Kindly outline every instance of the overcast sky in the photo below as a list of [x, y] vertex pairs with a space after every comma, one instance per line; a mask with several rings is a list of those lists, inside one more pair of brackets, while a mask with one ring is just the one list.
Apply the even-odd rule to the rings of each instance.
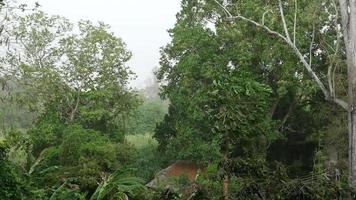
[[167, 30], [173, 27], [175, 20], [175, 16], [180, 8], [180, 0], [92, 0], [32, 0], [40, 3], [42, 10], [50, 14], [60, 15], [69, 19], [77, 21], [81, 19], [91, 20], [95, 22], [100, 21], [104, 22], [110, 25], [117, 36], [121, 37], [127, 45], [128, 49], [132, 51], [133, 57], [129, 64], [130, 66], [138, 76], [137, 80], [133, 82], [133, 86], [142, 88], [144, 83], [152, 74], [152, 69], [158, 66], [159, 58], [159, 48], [169, 42], [170, 40]]

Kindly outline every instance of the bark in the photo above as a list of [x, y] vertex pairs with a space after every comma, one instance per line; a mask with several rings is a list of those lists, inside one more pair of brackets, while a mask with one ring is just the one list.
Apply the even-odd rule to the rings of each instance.
[[224, 200], [229, 200], [229, 177], [226, 173], [224, 176], [223, 191]]
[[69, 118], [70, 122], [73, 122], [75, 117], [75, 115], [77, 112], [79, 106], [80, 98], [80, 91], [78, 88], [77, 94], [76, 101], [74, 106], [71, 111]]
[[342, 22], [343, 31], [345, 44], [347, 61], [348, 75], [348, 115], [349, 137], [349, 169], [350, 183], [353, 188], [356, 188], [356, 114], [355, 110], [356, 102], [356, 0], [339, 0], [340, 11]]
[[228, 200], [230, 199], [229, 188], [229, 171], [228, 167], [229, 151], [229, 139], [227, 136], [225, 140], [224, 159], [224, 164], [225, 172], [223, 180], [223, 194], [224, 200]]

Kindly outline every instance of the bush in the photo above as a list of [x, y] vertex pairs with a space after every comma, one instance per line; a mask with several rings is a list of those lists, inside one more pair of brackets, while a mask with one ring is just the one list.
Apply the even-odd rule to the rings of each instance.
[[[325, 172], [313, 172], [303, 177], [294, 178], [290, 178], [285, 167], [278, 163], [271, 165], [269, 165], [262, 160], [248, 159], [237, 159], [230, 162], [229, 164], [230, 180], [230, 198], [236, 200], [260, 200], [265, 199], [284, 200], [288, 199], [299, 200], [313, 200], [336, 199], [347, 199], [351, 192], [345, 177], [337, 181]], [[224, 172], [220, 171], [218, 165], [213, 165], [208, 168], [204, 176], [199, 179], [200, 186], [201, 189], [200, 194], [204, 194], [204, 198], [213, 199], [218, 199], [222, 198], [222, 176]]]
[[26, 198], [24, 197], [29, 194], [29, 191], [27, 187], [25, 182], [17, 170], [16, 171], [17, 167], [12, 164], [8, 159], [7, 156], [8, 148], [4, 143], [0, 142], [0, 199], [4, 199], [19, 200]]
[[62, 134], [64, 127], [63, 123], [61, 122], [60, 117], [58, 113], [49, 111], [49, 112], [44, 113], [37, 121], [33, 127], [28, 131], [28, 135], [29, 133], [32, 144], [32, 154], [36, 157], [38, 157], [44, 149], [45, 149], [52, 146], [59, 145], [62, 140]]

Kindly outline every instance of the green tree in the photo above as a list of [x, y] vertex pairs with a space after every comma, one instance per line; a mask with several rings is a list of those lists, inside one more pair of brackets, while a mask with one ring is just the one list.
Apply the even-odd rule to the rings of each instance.
[[[172, 116], [165, 118], [167, 120], [172, 119], [173, 123], [165, 121], [158, 128], [155, 136], [161, 143], [166, 145], [167, 153], [176, 159], [185, 159], [207, 164], [213, 162], [222, 162], [221, 169], [225, 170], [224, 175], [224, 197], [228, 198], [229, 173], [227, 165], [232, 157], [265, 157], [267, 144], [279, 135], [272, 129], [273, 125], [268, 109], [272, 100], [272, 91], [269, 86], [260, 81], [258, 76], [254, 75], [253, 67], [242, 63], [242, 59], [248, 59], [241, 55], [241, 59], [230, 57], [232, 49], [227, 46], [226, 39], [206, 28], [199, 20], [193, 21], [188, 17], [195, 15], [184, 12], [189, 12], [194, 3], [186, 2], [179, 16], [177, 25], [171, 31], [173, 38], [172, 42], [162, 52], [161, 68], [158, 72], [158, 78], [163, 84], [163, 95], [171, 101], [171, 109], [175, 111]], [[173, 126], [172, 135], [167, 137], [163, 127], [165, 122]], [[253, 57], [247, 53], [246, 57]]]
[[[22, 104], [38, 114], [34, 124], [27, 132], [30, 140], [24, 145], [28, 151], [26, 170], [30, 176], [32, 182], [35, 189], [42, 189], [40, 197], [57, 199], [67, 195], [68, 198], [82, 198], [83, 194], [91, 195], [102, 181], [113, 172], [131, 162], [131, 158], [134, 154], [132, 147], [125, 142], [124, 137], [128, 115], [138, 104], [137, 94], [128, 87], [128, 82], [134, 75], [126, 65], [131, 56], [122, 40], [109, 31], [109, 27], [102, 23], [95, 25], [87, 21], [82, 21], [75, 25], [71, 23], [66, 19], [56, 16], [50, 16], [42, 12], [36, 12], [26, 16], [15, 16], [16, 21], [11, 28], [13, 35], [12, 45], [6, 48], [6, 55], [2, 60], [2, 64], [9, 70], [5, 72], [19, 89], [13, 91], [14, 102]], [[16, 146], [22, 142], [19, 140], [11, 142]]]
[[35, 13], [24, 17], [16, 16], [18, 23], [11, 29], [14, 36], [14, 42], [18, 45], [12, 45], [7, 51], [7, 55], [4, 60], [4, 64], [11, 70], [8, 75], [13, 77], [22, 90], [18, 92], [18, 100], [30, 107], [39, 105], [45, 108], [48, 107], [61, 111], [62, 115], [67, 121], [72, 122], [78, 114], [80, 106], [86, 103], [82, 98], [84, 92], [87, 95], [92, 95], [94, 100], [95, 96], [112, 95], [112, 99], [120, 99], [130, 98], [121, 104], [113, 102], [106, 102], [114, 114], [113, 118], [128, 111], [131, 107], [127, 104], [132, 100], [128, 91], [127, 85], [128, 81], [131, 77], [132, 73], [125, 64], [131, 58], [131, 53], [125, 49], [125, 45], [122, 40], [109, 31], [107, 25], [101, 23], [97, 26], [87, 21], [82, 21], [78, 23], [79, 33], [73, 33], [73, 29], [74, 25], [67, 20], [57, 16], [49, 16], [42, 12]]
[[[163, 84], [163, 93], [171, 102], [169, 113], [157, 128], [155, 136], [161, 145], [161, 149], [172, 153], [174, 158], [210, 161], [223, 158], [224, 135], [231, 139], [232, 157], [244, 156], [248, 157], [265, 157], [267, 148], [271, 146], [271, 141], [279, 137], [278, 132], [282, 133], [291, 146], [302, 142], [307, 143], [310, 138], [319, 134], [321, 130], [326, 130], [333, 121], [338, 118], [340, 109], [323, 102], [323, 93], [318, 89], [318, 85], [307, 77], [308, 73], [288, 45], [278, 42], [278, 38], [269, 36], [267, 32], [259, 31], [253, 23], [240, 23], [229, 18], [219, 4], [214, 1], [182, 1], [182, 9], [178, 16], [178, 21], [174, 29], [170, 31], [173, 41], [162, 50], [161, 68], [157, 76]], [[313, 35], [313, 26], [310, 22], [319, 17], [326, 20], [315, 24], [315, 31], [327, 25], [334, 27], [334, 19], [319, 9], [320, 2], [309, 3], [305, 1], [298, 4], [298, 16], [308, 16], [299, 20], [298, 33], [295, 37], [301, 47], [311, 52], [313, 56], [313, 64], [321, 71], [327, 72], [329, 63], [335, 61], [335, 57], [322, 47], [332, 41], [333, 31], [320, 32], [316, 31], [312, 48], [305, 35]], [[228, 7], [230, 12], [247, 15], [253, 19], [260, 20], [257, 16], [264, 16], [264, 23], [272, 29], [283, 30], [278, 20], [278, 13], [265, 12], [266, 3], [259, 1], [241, 1], [235, 8], [231, 2]], [[345, 77], [344, 70], [339, 71], [334, 80], [338, 82]], [[312, 161], [314, 148], [318, 144], [310, 144], [312, 150], [307, 159]], [[217, 139], [211, 139], [212, 133], [222, 136]], [[337, 58], [338, 62], [333, 64], [340, 67], [343, 63]], [[204, 107], [212, 109], [210, 114], [206, 113]], [[332, 8], [332, 4], [324, 4], [325, 8]], [[218, 132], [213, 125], [217, 125], [222, 128]], [[254, 146], [259, 147], [260, 152], [254, 150]], [[223, 131], [227, 130], [235, 139]], [[294, 6], [289, 5], [288, 9], [293, 10]], [[229, 121], [220, 116], [228, 116]], [[319, 136], [316, 141], [322, 142]], [[339, 134], [345, 132], [341, 128]], [[293, 19], [291, 14], [288, 19]]]
[[[349, 167], [350, 184], [355, 188], [356, 182], [356, 168], [353, 163], [356, 163], [356, 155], [355, 153], [356, 145], [353, 139], [356, 132], [355, 124], [356, 124], [353, 108], [355, 103], [355, 83], [354, 79], [356, 71], [355, 51], [356, 37], [356, 24], [355, 20], [356, 14], [356, 9], [355, 2], [351, 0], [327, 1], [280, 1], [259, 6], [264, 12], [261, 23], [253, 17], [248, 14], [249, 10], [238, 5], [231, 11], [225, 1], [223, 2], [215, 0], [215, 1], [225, 13], [228, 19], [239, 19], [260, 28], [267, 33], [271, 34], [283, 41], [299, 60], [311, 78], [322, 92], [326, 100], [334, 103], [347, 112], [348, 116], [350, 158]], [[328, 46], [317, 50], [323, 49], [325, 51], [331, 48], [334, 52], [329, 56], [331, 61], [324, 71], [315, 68], [315, 64], [312, 62], [315, 50], [315, 32], [321, 32], [321, 36]], [[346, 74], [347, 82], [343, 81], [337, 85], [335, 72], [336, 70], [335, 60], [341, 57], [342, 60], [341, 65], [347, 66], [347, 70]], [[265, 22], [265, 14], [269, 12], [273, 14], [272, 23], [277, 19], [281, 20], [281, 25], [276, 29], [271, 28], [269, 22]], [[313, 7], [315, 10], [306, 14], [314, 16], [308, 19], [300, 13], [299, 5]], [[301, 22], [308, 22], [312, 28], [311, 34], [305, 34], [304, 29], [299, 29]], [[307, 40], [311, 41], [308, 49], [303, 45]], [[342, 91], [340, 96], [340, 88], [344, 90], [346, 84], [347, 92]], [[235, 12], [241, 9], [245, 11], [242, 13]], [[326, 32], [332, 32], [331, 42], [330, 41], [330, 35]], [[309, 61], [305, 56], [308, 52]], [[234, 8], [234, 3], [230, 5]], [[344, 51], [339, 51], [340, 47]], [[332, 31], [327, 30], [332, 28]]]

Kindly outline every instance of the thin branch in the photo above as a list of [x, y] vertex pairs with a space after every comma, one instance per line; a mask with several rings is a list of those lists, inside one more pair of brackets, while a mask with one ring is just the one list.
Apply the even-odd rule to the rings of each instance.
[[264, 12], [262, 18], [262, 25], [264, 25], [265, 19], [265, 15], [271, 11], [268, 10]]
[[293, 44], [296, 45], [296, 36], [297, 22], [297, 18], [298, 6], [298, 2], [299, 1], [295, 0], [295, 4], [294, 23], [293, 38]]
[[337, 55], [339, 51], [339, 44], [340, 40], [338, 37], [337, 46], [335, 52], [331, 59], [330, 64], [328, 68], [328, 74], [327, 74], [329, 86], [330, 92], [332, 96], [334, 96], [336, 95], [335, 86], [335, 75], [337, 66], [336, 63]]
[[286, 41], [287, 42], [289, 42], [290, 39], [286, 38], [285, 36], [280, 33], [276, 31], [271, 30], [268, 26], [264, 25], [261, 24], [255, 21], [245, 17], [238, 15], [240, 16], [233, 16], [229, 18], [232, 19], [241, 19], [250, 23], [254, 24], [256, 26], [261, 28], [265, 30], [269, 33], [274, 35]]
[[349, 110], [349, 106], [347, 102], [343, 100], [338, 98], [334, 98], [333, 100], [336, 104], [340, 106], [345, 110]]
[[233, 16], [228, 9], [217, 0], [213, 0], [220, 6], [218, 7], [221, 7], [228, 16], [229, 18], [232, 17], [233, 17]]
[[289, 41], [291, 41], [287, 25], [285, 18], [284, 12], [283, 9], [282, 2], [283, 1], [279, 0], [279, 7], [280, 13], [282, 20], [282, 22], [284, 30], [286, 37]]
[[286, 114], [283, 118], [280, 126], [280, 130], [284, 130], [284, 127], [289, 118], [294, 106], [294, 102], [290, 104], [288, 110]]
[[250, 23], [254, 24], [256, 26], [261, 28], [265, 30], [269, 33], [275, 35], [284, 40], [287, 41], [287, 38], [278, 32], [272, 30], [267, 26], [263, 24], [261, 24], [253, 20], [240, 15], [236, 16], [233, 16], [227, 8], [220, 3], [219, 2], [218, 0], [214, 0], [224, 11], [227, 16], [228, 19], [232, 20], [237, 19], [241, 19]]
[[333, 89], [332, 94], [335, 98], [336, 96], [336, 88], [335, 84], [336, 86], [335, 76], [337, 67], [336, 63], [332, 73], [332, 86], [331, 86]]
[[233, 20], [234, 19], [240, 19], [244, 21], [248, 22], [267, 31], [267, 32], [276, 36], [284, 40], [288, 46], [290, 46], [305, 68], [312, 78], [317, 84], [322, 91], [324, 95], [326, 100], [335, 102], [335, 103], [339, 105], [343, 108], [347, 110], [348, 109], [348, 105], [344, 100], [340, 99], [338, 99], [330, 95], [329, 91], [322, 82], [311, 66], [310, 59], [308, 64], [308, 62], [295, 44], [291, 40], [288, 31], [287, 25], [286, 23], [284, 14], [281, 0], [279, 0], [279, 7], [283, 25], [284, 31], [286, 36], [276, 31], [271, 30], [268, 26], [259, 23], [253, 20], [240, 15], [234, 16], [232, 15], [226, 7], [221, 4], [216, 0], [214, 0], [224, 11], [229, 19]]
[[[328, 68], [328, 74], [327, 74], [330, 92], [331, 96], [336, 97], [335, 79], [335, 75], [337, 66], [335, 63], [336, 63], [337, 56], [339, 52], [340, 42], [341, 44], [340, 37], [338, 36], [342, 35], [339, 31], [337, 27], [338, 27], [337, 19], [335, 19], [335, 27], [337, 35], [336, 46], [334, 50], [332, 47], [331, 47], [334, 52], [333, 56], [331, 58], [330, 64]], [[336, 15], [334, 16], [339, 16], [339, 14], [336, 2], [333, 0], [332, 2], [335, 12]], [[328, 45], [327, 42], [326, 44]]]
[[313, 59], [312, 52], [313, 46], [315, 39], [315, 25], [313, 25], [312, 38], [310, 45], [309, 52], [309, 64], [311, 67], [312, 63], [312, 57]]
[[72, 106], [72, 110], [70, 114], [70, 119], [69, 119], [71, 123], [73, 120], [74, 120], [76, 112], [77, 112], [79, 106], [80, 98], [80, 89], [77, 89], [77, 94], [75, 106], [74, 109]]

